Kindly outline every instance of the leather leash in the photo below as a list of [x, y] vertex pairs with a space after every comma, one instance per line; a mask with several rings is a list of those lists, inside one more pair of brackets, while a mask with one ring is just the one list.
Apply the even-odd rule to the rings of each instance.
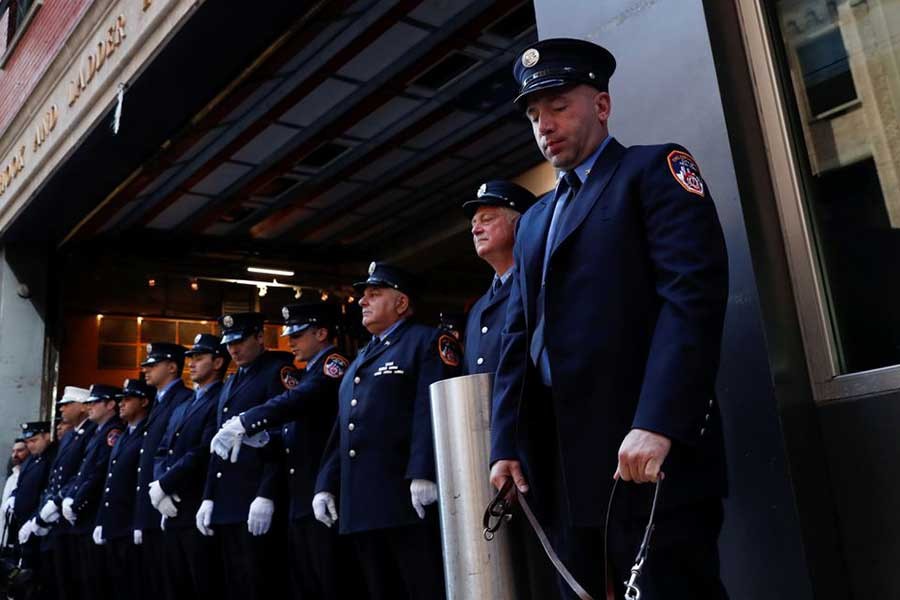
[[[593, 598], [578, 582], [566, 567], [553, 548], [548, 537], [533, 512], [525, 496], [516, 489], [516, 497], [532, 529], [538, 538], [545, 553], [559, 574], [580, 600], [593, 600]], [[655, 528], [655, 515], [662, 479], [658, 479], [655, 485], [654, 495], [649, 520], [628, 581], [624, 582], [626, 587], [625, 600], [639, 600], [641, 593], [637, 583], [648, 555], [652, 533]], [[505, 499], [513, 486], [512, 480], [507, 480], [483, 513], [483, 535], [486, 541], [492, 541], [503, 523], [512, 520], [511, 503]], [[609, 582], [607, 534], [612, 506], [619, 480], [615, 480], [610, 496], [606, 513], [604, 532], [604, 567], [607, 581]]]

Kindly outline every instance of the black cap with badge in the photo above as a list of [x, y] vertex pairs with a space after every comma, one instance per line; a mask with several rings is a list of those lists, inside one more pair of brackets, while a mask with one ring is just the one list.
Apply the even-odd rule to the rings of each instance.
[[200, 333], [195, 336], [192, 347], [184, 353], [189, 357], [200, 354], [212, 354], [216, 356], [230, 357], [225, 346], [221, 341], [219, 337], [213, 334], [205, 333]]
[[42, 433], [50, 433], [51, 423], [48, 421], [38, 421], [34, 422], [21, 423], [22, 434], [21, 436], [23, 440], [26, 440]]
[[493, 206], [510, 208], [520, 213], [526, 212], [536, 201], [535, 195], [523, 187], [510, 181], [500, 180], [494, 180], [483, 183], [477, 191], [476, 198], [465, 202], [462, 207], [467, 217], [471, 219], [480, 206]]
[[221, 343], [227, 344], [239, 341], [263, 331], [264, 325], [264, 317], [262, 313], [252, 312], [245, 313], [234, 313], [224, 315], [218, 319], [222, 334]]
[[290, 336], [302, 332], [310, 327], [328, 327], [332, 332], [337, 321], [337, 310], [335, 305], [308, 303], [287, 305], [282, 308], [282, 314], [285, 324], [282, 331], [281, 336]]
[[152, 401], [155, 397], [157, 391], [156, 388], [148, 384], [145, 380], [138, 378], [129, 378], [124, 381], [122, 393], [122, 397], [131, 397], [146, 398]]
[[90, 403], [104, 401], [117, 401], [123, 398], [123, 394], [122, 389], [115, 386], [103, 384], [92, 384], [89, 389], [89, 399], [84, 403]]
[[166, 342], [153, 342], [146, 345], [147, 357], [141, 364], [142, 367], [157, 364], [164, 361], [172, 361], [179, 365], [183, 365], [186, 348], [177, 344]]
[[368, 278], [364, 281], [354, 283], [353, 286], [357, 293], [361, 293], [368, 287], [384, 287], [397, 290], [409, 296], [414, 297], [419, 293], [419, 285], [415, 276], [402, 269], [383, 262], [374, 261], [369, 265]]
[[517, 104], [528, 95], [534, 92], [574, 84], [584, 84], [592, 86], [601, 91], [608, 91], [609, 80], [616, 68], [616, 61], [613, 55], [605, 48], [587, 41], [567, 38], [555, 38], [539, 41], [524, 51], [516, 60], [513, 66], [513, 75], [521, 89], [515, 100]]

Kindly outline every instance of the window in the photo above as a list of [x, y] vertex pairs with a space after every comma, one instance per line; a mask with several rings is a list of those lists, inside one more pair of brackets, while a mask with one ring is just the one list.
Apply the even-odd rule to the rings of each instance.
[[737, 0], [746, 24], [745, 34], [769, 162], [779, 206], [811, 376], [819, 402], [900, 389], [900, 280], [894, 270], [900, 256], [900, 78], [897, 68], [900, 55], [900, 0], [859, 1], [843, 0]]
[[0, 68], [4, 65], [37, 11], [43, 3], [43, 0], [0, 0], [0, 43]]
[[146, 345], [151, 342], [172, 342], [188, 347], [192, 345], [197, 333], [215, 333], [215, 322], [203, 321], [111, 316], [98, 316], [99, 321], [98, 334], [98, 369], [137, 369], [147, 355]]

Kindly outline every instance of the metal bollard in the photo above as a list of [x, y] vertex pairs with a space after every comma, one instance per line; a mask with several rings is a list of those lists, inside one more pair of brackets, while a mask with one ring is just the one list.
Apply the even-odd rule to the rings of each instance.
[[507, 528], [501, 529], [491, 543], [484, 540], [482, 528], [482, 514], [496, 492], [489, 483], [490, 421], [492, 374], [479, 374], [453, 378], [430, 385], [431, 409], [436, 456], [443, 554], [447, 600], [515, 600], [517, 594]]

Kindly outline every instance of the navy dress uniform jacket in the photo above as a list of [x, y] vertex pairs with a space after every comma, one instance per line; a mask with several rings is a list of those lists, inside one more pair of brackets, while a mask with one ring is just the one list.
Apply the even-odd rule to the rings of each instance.
[[461, 354], [456, 338], [444, 331], [406, 321], [375, 347], [359, 355], [348, 368], [339, 388], [339, 415], [328, 443], [322, 468], [315, 489], [340, 496], [338, 525], [342, 534], [421, 523], [411, 505], [409, 486], [412, 479], [436, 480], [429, 389], [431, 383], [459, 375]]
[[[96, 430], [96, 423], [86, 420], [80, 428], [70, 430], [60, 441], [59, 449], [51, 467], [48, 483], [38, 507], [38, 512], [50, 500], [54, 501], [61, 510], [64, 488], [75, 478], [85, 453], [86, 447]], [[68, 522], [60, 515], [60, 519], [51, 525], [50, 535], [57, 535], [67, 532], [71, 529]], [[38, 516], [38, 521], [42, 526], [46, 525]]]
[[195, 515], [202, 500], [205, 479], [210, 457], [210, 443], [216, 428], [215, 412], [223, 384], [220, 380], [209, 386], [199, 398], [195, 395], [193, 399], [180, 405], [172, 416], [169, 428], [163, 438], [158, 449], [157, 478], [163, 491], [168, 495], [177, 494], [181, 500], [176, 517], [166, 520], [166, 530], [195, 527]]
[[[663, 501], [670, 506], [721, 495], [725, 492], [724, 456], [718, 413], [713, 398], [728, 289], [727, 257], [723, 234], [712, 199], [701, 182], [702, 195], [689, 190], [669, 167], [671, 157], [687, 153], [677, 145], [624, 147], [613, 139], [597, 159], [556, 236], [547, 269], [545, 295], [545, 346], [550, 360], [561, 479], [573, 526], [602, 526], [620, 444], [632, 427], [664, 434], [674, 442], [663, 469], [667, 475]], [[515, 250], [515, 266], [493, 398], [492, 459], [522, 459], [527, 472], [535, 471], [541, 459], [546, 423], [534, 393], [544, 386], [528, 352], [536, 322], [536, 300], [540, 289], [546, 237], [554, 207], [552, 194], [532, 207], [518, 223]], [[530, 475], [533, 492], [541, 494], [535, 483], [549, 479]], [[643, 495], [638, 503], [650, 505]]]
[[39, 455], [32, 455], [28, 457], [21, 467], [17, 485], [12, 494], [15, 498], [12, 523], [10, 527], [9, 539], [12, 540], [20, 527], [33, 516], [43, 506], [40, 502], [42, 493], [48, 483], [51, 466], [58, 451], [58, 442], [53, 442]]
[[506, 303], [509, 297], [512, 275], [507, 280], [492, 297], [490, 290], [481, 297], [472, 307], [468, 315], [465, 333], [465, 374], [495, 373], [500, 354], [501, 333], [504, 325], [506, 313]]
[[[246, 523], [250, 505], [257, 496], [275, 500], [279, 497], [283, 482], [279, 466], [265, 461], [264, 450], [243, 445], [236, 463], [221, 459], [216, 455], [210, 456], [203, 499], [214, 501], [211, 525]], [[287, 352], [266, 351], [245, 368], [245, 372], [235, 386], [235, 376], [231, 376], [225, 383], [220, 394], [216, 414], [217, 429], [228, 419], [261, 404], [289, 388], [284, 380], [296, 381], [297, 372], [293, 365], [293, 355]]]
[[139, 461], [144, 432], [147, 425], [147, 418], [144, 418], [131, 433], [126, 426], [110, 453], [105, 482], [95, 524], [103, 527], [103, 537], [108, 541], [123, 537], [132, 538]]
[[90, 534], [95, 526], [111, 451], [125, 427], [118, 417], [114, 416], [98, 428], [85, 447], [84, 456], [75, 479], [64, 488], [64, 495], [73, 499], [72, 508], [77, 517], [75, 523], [70, 532], [77, 535]]
[[138, 482], [136, 488], [137, 493], [135, 505], [134, 530], [160, 530], [161, 515], [151, 504], [149, 493], [150, 484], [155, 480], [156, 451], [165, 432], [172, 414], [179, 405], [193, 398], [193, 392], [180, 381], [166, 392], [161, 403], [158, 398], [154, 400], [142, 437], [138, 469]]
[[244, 413], [241, 418], [248, 436], [273, 427], [282, 426], [279, 446], [275, 451], [283, 455], [290, 497], [288, 516], [292, 521], [312, 514], [312, 500], [315, 490], [315, 483], [326, 445], [337, 414], [338, 388], [350, 362], [348, 358], [332, 347], [307, 368], [297, 386]]

